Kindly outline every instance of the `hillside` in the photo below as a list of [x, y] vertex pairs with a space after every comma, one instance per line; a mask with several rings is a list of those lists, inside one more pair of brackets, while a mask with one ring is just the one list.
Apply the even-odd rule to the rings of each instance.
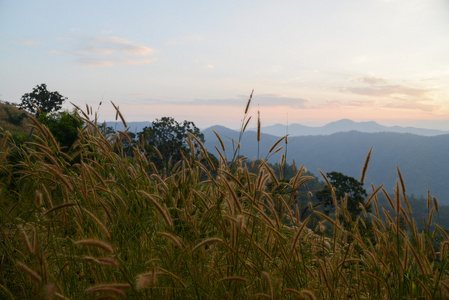
[[[400, 169], [406, 184], [408, 194], [426, 195], [428, 189], [443, 204], [449, 204], [449, 162], [447, 155], [449, 148], [449, 135], [442, 135], [429, 137], [410, 134], [392, 133], [365, 133], [353, 131], [323, 136], [307, 136], [289, 137], [287, 160], [291, 163], [293, 156], [297, 164], [304, 164], [308, 170], [315, 174], [319, 174], [318, 168], [324, 172], [338, 171], [356, 178], [360, 178], [362, 168], [369, 149], [373, 147], [372, 155], [365, 182], [369, 185], [372, 183], [376, 186], [383, 184], [387, 191], [392, 193], [398, 177], [396, 167], [397, 165]], [[206, 140], [205, 147], [212, 153], [216, 154], [215, 145], [220, 148], [218, 140], [212, 130], [213, 128], [221, 137], [227, 150], [227, 157], [231, 156], [232, 150], [232, 139], [238, 141], [238, 132], [219, 126], [214, 126], [203, 131]], [[256, 132], [248, 131], [243, 134], [241, 155], [245, 155], [252, 159], [257, 156]], [[260, 157], [265, 158], [269, 149], [279, 138], [272, 135], [262, 134], [260, 146]], [[269, 158], [270, 162], [275, 163], [280, 161], [283, 150]]]
[[27, 134], [30, 130], [28, 126], [31, 122], [28, 117], [28, 114], [22, 110], [19, 110], [17, 107], [0, 102], [0, 126], [4, 131], [8, 131], [13, 134]]

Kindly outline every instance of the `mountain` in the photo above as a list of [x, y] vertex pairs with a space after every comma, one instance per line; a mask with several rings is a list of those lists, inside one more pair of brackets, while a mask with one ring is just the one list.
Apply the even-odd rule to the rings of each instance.
[[[148, 121], [140, 121], [138, 122], [126, 122], [130, 132], [137, 133], [142, 132], [144, 128], [152, 125], [152, 122]], [[121, 121], [107, 121], [106, 124], [107, 127], [111, 127], [115, 130], [125, 131], [126, 129], [124, 125]]]
[[[383, 184], [387, 192], [393, 193], [398, 177], [396, 166], [398, 166], [404, 179], [407, 194], [415, 194], [416, 196], [427, 195], [427, 189], [438, 199], [441, 204], [449, 204], [449, 160], [447, 156], [449, 148], [449, 135], [427, 136], [405, 133], [384, 132], [372, 133], [350, 131], [327, 135], [311, 136], [300, 136], [289, 138], [287, 148], [287, 161], [291, 163], [293, 157], [297, 165], [303, 165], [314, 174], [319, 175], [318, 168], [325, 173], [335, 171], [360, 179], [362, 168], [369, 149], [374, 147], [365, 180], [367, 191], [371, 190], [371, 183], [376, 187]], [[226, 148], [225, 156], [232, 157], [233, 141], [235, 146], [239, 136], [239, 132], [220, 126], [214, 126], [203, 131], [206, 141], [205, 145], [208, 151], [218, 156], [215, 146], [221, 150], [220, 144], [212, 129], [219, 134]], [[242, 137], [240, 154], [252, 159], [256, 158], [258, 145], [255, 131], [246, 131]], [[269, 149], [280, 138], [273, 135], [261, 134], [260, 157], [265, 158]], [[284, 149], [268, 158], [271, 163], [279, 162]], [[285, 146], [283, 141], [278, 146]]]
[[[343, 119], [338, 121], [332, 122], [320, 127], [312, 127], [299, 124], [290, 124], [287, 131], [287, 125], [277, 124], [270, 126], [262, 127], [261, 132], [277, 136], [283, 136], [287, 133], [291, 136], [325, 135], [328, 135], [339, 132], [346, 132], [354, 130], [361, 132], [373, 133], [378, 132], [385, 132], [408, 133], [426, 136], [434, 136], [444, 134], [449, 134], [449, 131], [445, 131], [433, 129], [428, 129], [412, 127], [386, 126], [377, 123], [373, 121], [365, 122], [357, 122], [347, 119]], [[256, 129], [252, 127], [251, 131], [256, 131]]]

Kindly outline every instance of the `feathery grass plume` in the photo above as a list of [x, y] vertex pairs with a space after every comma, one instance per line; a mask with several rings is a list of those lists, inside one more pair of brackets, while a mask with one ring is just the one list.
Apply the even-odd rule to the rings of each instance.
[[272, 284], [272, 281], [270, 275], [265, 271], [263, 271], [262, 274], [263, 277], [267, 283], [270, 293], [271, 300], [272, 299], [274, 299], [274, 292]]
[[287, 136], [284, 136], [282, 137], [274, 143], [268, 152], [269, 153], [270, 153], [275, 149], [277, 145], [283, 141], [286, 137]]
[[85, 208], [83, 207], [81, 207], [83, 211], [87, 213], [92, 219], [100, 228], [103, 232], [107, 238], [107, 239], [111, 240], [111, 236], [108, 229], [106, 227], [103, 222], [100, 221], [95, 215]]
[[166, 237], [170, 239], [174, 244], [180, 248], [185, 248], [185, 246], [180, 237], [174, 236], [174, 235], [167, 232], [157, 232], [158, 235], [161, 235]]
[[95, 263], [101, 265], [109, 266], [113, 267], [118, 268], [118, 262], [113, 259], [108, 257], [104, 257], [96, 258], [88, 256], [86, 256], [82, 258], [83, 260]]
[[2, 154], [2, 156], [0, 158], [0, 164], [3, 164], [4, 161], [7, 157], [9, 153], [9, 149], [11, 148], [7, 148]]
[[304, 230], [305, 229], [307, 224], [310, 219], [311, 215], [309, 215], [302, 223], [297, 232], [294, 239], [292, 244], [291, 249], [294, 250], [301, 234]]
[[140, 192], [145, 195], [156, 208], [161, 214], [167, 225], [170, 229], [173, 229], [173, 222], [168, 212], [160, 205], [156, 199], [155, 200], [156, 195], [152, 195], [147, 193], [147, 192], [141, 190], [138, 192]]
[[137, 290], [141, 290], [147, 288], [150, 284], [150, 278], [149, 280], [148, 276], [138, 276], [137, 279], [136, 288]]
[[301, 297], [302, 298], [303, 298], [303, 294], [302, 294], [298, 291], [294, 289], [290, 288], [284, 288], [284, 291], [286, 291], [294, 294]]
[[9, 131], [6, 131], [4, 135], [2, 141], [1, 146], [2, 150], [5, 146], [8, 140], [8, 139], [11, 135]]
[[70, 101], [71, 105], [73, 105], [77, 110], [77, 111], [81, 112], [83, 114], [84, 118], [88, 120], [89, 118], [89, 117], [80, 107], [75, 104], [71, 102]]
[[301, 294], [305, 295], [306, 296], [311, 300], [316, 300], [316, 298], [313, 292], [309, 290], [305, 289], [303, 289], [302, 291], [301, 289]]
[[105, 242], [95, 239], [87, 239], [83, 240], [80, 240], [73, 242], [78, 245], [89, 246], [93, 246], [104, 250], [111, 254], [114, 252], [112, 246], [108, 244]]
[[219, 134], [214, 130], [212, 130], [216, 136], [220, 143], [221, 147], [224, 152], [226, 151], [224, 144]]
[[121, 120], [124, 125], [125, 128], [128, 127], [126, 122], [119, 109], [119, 107], [118, 107], [111, 101], [110, 101], [112, 105], [113, 105], [116, 110], [117, 114], [116, 115], [116, 121], [117, 119], [117, 115], [119, 116]]
[[196, 250], [202, 246], [206, 245], [207, 244], [216, 243], [218, 242], [223, 243], [223, 240], [219, 238], [210, 238], [208, 239], [207, 239], [201, 242], [195, 246], [192, 250], [192, 252], [196, 252], [194, 251]]
[[381, 188], [385, 196], [389, 202], [390, 205], [393, 210], [396, 210], [395, 205], [394, 205], [392, 200], [390, 196], [383, 187]]
[[244, 283], [248, 281], [249, 280], [243, 277], [235, 276], [228, 276], [230, 277], [225, 277], [218, 280], [218, 282], [227, 281], [233, 281], [240, 282], [244, 282]]
[[279, 186], [279, 182], [274, 172], [271, 167], [267, 164], [265, 160], [261, 160], [262, 164], [263, 165], [265, 170], [267, 170], [270, 175], [276, 186]]
[[246, 115], [248, 111], [253, 95], [254, 89], [253, 89], [248, 100], [245, 110], [244, 114]]
[[225, 179], [222, 181], [226, 184], [225, 185], [229, 191], [239, 212], [242, 213], [243, 209], [239, 199], [238, 198], [234, 190], [230, 185], [228, 181]]
[[132, 141], [128, 134], [127, 133], [127, 132], [122, 131], [118, 130], [116, 131], [122, 135], [120, 136], [122, 136], [130, 143], [132, 143]]
[[[190, 133], [188, 133], [197, 143], [200, 147], [202, 151], [204, 156], [208, 162], [209, 165], [214, 172], [216, 170], [215, 166], [212, 162], [205, 147], [201, 141], [194, 135]], [[195, 147], [192, 147], [192, 149], [195, 149]]]
[[34, 253], [34, 249], [31, 244], [28, 237], [24, 231], [21, 225], [19, 225], [18, 228], [19, 231], [21, 236], [22, 236], [24, 244], [24, 248], [26, 249], [29, 254], [33, 254]]
[[437, 212], [439, 212], [439, 205], [436, 197], [433, 197], [434, 202], [434, 206], [435, 206]]
[[156, 285], [157, 279], [157, 275], [162, 274], [164, 273], [157, 271], [156, 267], [153, 266], [150, 272], [138, 275], [137, 278], [136, 289], [139, 290], [144, 289], [151, 285], [152, 286]]
[[47, 166], [53, 173], [55, 175], [59, 178], [66, 187], [68, 190], [68, 191], [72, 192], [73, 191], [73, 187], [69, 181], [67, 179], [65, 175], [60, 172], [57, 168], [53, 166], [47, 165]]
[[242, 132], [245, 132], [248, 125], [252, 117], [250, 116], [245, 123], [245, 124], [243, 128]]
[[157, 156], [158, 154], [159, 159], [161, 159], [162, 161], [163, 157], [161, 153], [156, 146], [153, 146], [153, 148], [156, 152]]
[[374, 198], [376, 197], [379, 190], [383, 188], [383, 184], [381, 185], [373, 191], [373, 192], [369, 197], [365, 204], [365, 207], [368, 207], [373, 199]]
[[363, 184], [364, 182], [365, 177], [368, 167], [371, 155], [373, 148], [374, 147], [371, 147], [366, 157], [364, 165], [362, 169], [362, 173], [360, 182]]
[[449, 250], [449, 241], [447, 240], [443, 242], [442, 242], [440, 246], [440, 261], [444, 261], [442, 260], [446, 259], [447, 253], [448, 248]]
[[85, 290], [86, 293], [105, 292], [111, 292], [117, 294], [121, 296], [126, 297], [126, 293], [122, 290], [112, 286], [94, 286], [96, 287], [92, 287]]
[[48, 210], [44, 213], [41, 215], [44, 216], [50, 213], [63, 208], [70, 207], [76, 205], [76, 203], [70, 202], [66, 203], [65, 203], [55, 206]]
[[25, 264], [21, 262], [18, 262], [15, 264], [34, 280], [40, 283], [42, 280], [41, 276], [36, 273], [36, 272], [31, 269]]

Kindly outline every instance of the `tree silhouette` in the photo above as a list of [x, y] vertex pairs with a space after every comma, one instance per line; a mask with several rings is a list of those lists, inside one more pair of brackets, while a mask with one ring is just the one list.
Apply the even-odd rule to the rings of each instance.
[[156, 119], [152, 124], [152, 126], [146, 127], [139, 134], [140, 138], [143, 139], [144, 149], [148, 158], [159, 168], [164, 167], [168, 167], [170, 162], [173, 164], [182, 159], [182, 153], [187, 156], [189, 151], [188, 145], [184, 139], [188, 137], [189, 132], [196, 136], [204, 144], [204, 136], [192, 121], [184, 121], [181, 123], [170, 117], [163, 117], [160, 119]]
[[[347, 208], [349, 212], [352, 216], [358, 216], [362, 211], [359, 205], [364, 205], [364, 200], [367, 195], [366, 191], [363, 187], [362, 183], [352, 177], [343, 174], [338, 172], [331, 172], [326, 174], [328, 179], [331, 184], [335, 189], [335, 193], [338, 203], [341, 203], [341, 199], [344, 199], [347, 194]], [[328, 185], [324, 190], [319, 191], [316, 195], [321, 204], [323, 202], [323, 210], [328, 214], [334, 207], [334, 202], [332, 198], [332, 193]], [[366, 210], [369, 211], [369, 206]]]
[[67, 98], [61, 95], [56, 91], [52, 92], [48, 92], [46, 84], [42, 84], [35, 87], [31, 93], [24, 94], [21, 98], [21, 103], [19, 107], [39, 117], [39, 110], [44, 113], [56, 112], [62, 108], [62, 104]]

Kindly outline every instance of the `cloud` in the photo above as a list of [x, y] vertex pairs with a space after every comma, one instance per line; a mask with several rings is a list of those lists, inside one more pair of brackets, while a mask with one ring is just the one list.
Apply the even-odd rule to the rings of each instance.
[[289, 97], [284, 95], [276, 94], [263, 94], [259, 96], [255, 96], [253, 99], [254, 103], [260, 104], [262, 106], [285, 106], [295, 108], [305, 108], [307, 103], [309, 102], [307, 99], [295, 97]]
[[18, 42], [25, 45], [34, 45], [40, 43], [39, 41], [33, 40], [29, 40], [25, 39], [27, 40], [19, 40]]
[[360, 82], [371, 84], [373, 85], [381, 83], [385, 83], [388, 81], [384, 78], [376, 77], [361, 77], [357, 79]]
[[388, 108], [398, 109], [419, 110], [426, 112], [432, 112], [440, 109], [442, 106], [432, 104], [424, 103], [418, 100], [397, 99], [393, 101], [390, 101], [384, 104], [383, 107]]
[[[356, 80], [369, 85], [353, 87], [338, 87], [341, 92], [349, 93], [362, 96], [367, 96], [375, 99], [373, 103], [371, 103], [372, 107], [387, 109], [399, 109], [416, 110], [426, 112], [432, 112], [441, 109], [442, 106], [434, 104], [435, 97], [434, 93], [439, 91], [434, 89], [401, 85], [397, 84], [388, 84], [386, 79], [378, 77], [361, 77]], [[355, 107], [360, 102], [360, 106], [365, 105], [370, 105], [370, 103], [365, 101], [356, 101], [352, 103]], [[330, 105], [335, 105], [335, 103], [327, 103]], [[345, 106], [351, 103], [345, 102]]]
[[385, 85], [381, 86], [358, 87], [346, 88], [340, 90], [342, 91], [347, 91], [355, 94], [368, 96], [383, 97], [392, 97], [396, 95], [410, 96], [415, 97], [422, 97], [426, 98], [428, 93], [432, 91], [428, 89], [418, 88], [399, 85]]
[[[246, 95], [242, 95], [235, 98], [221, 99], [199, 99], [187, 100], [159, 99], [151, 98], [143, 94], [134, 94], [133, 97], [137, 98], [137, 102], [146, 103], [176, 105], [210, 106], [228, 106], [243, 107], [247, 104], [248, 96]], [[305, 108], [309, 101], [305, 99], [276, 94], [264, 94], [260, 95], [254, 95], [251, 106], [258, 105], [262, 107], [280, 107]]]
[[323, 108], [332, 108], [353, 107], [365, 107], [369, 106], [372, 107], [378, 102], [374, 100], [363, 101], [351, 100], [347, 101], [335, 100], [328, 100], [322, 105], [320, 105], [314, 108], [322, 109]]
[[213, 69], [214, 69], [214, 65], [210, 64], [209, 63], [206, 67], [206, 68]]
[[138, 44], [123, 38], [112, 36], [109, 37], [85, 38], [79, 40], [79, 45], [73, 50], [63, 51], [65, 50], [52, 50], [48, 52], [52, 54], [69, 54], [75, 57], [76, 61], [88, 66], [110, 66], [122, 64], [126, 65], [147, 64], [154, 62], [157, 58], [151, 57], [155, 52], [154, 49]]

